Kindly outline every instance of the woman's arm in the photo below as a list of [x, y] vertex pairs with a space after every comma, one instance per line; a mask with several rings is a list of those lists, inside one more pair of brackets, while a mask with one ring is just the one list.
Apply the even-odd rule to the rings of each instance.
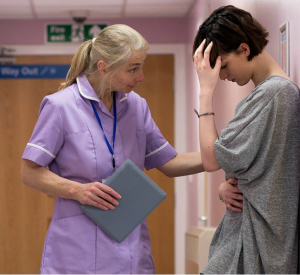
[[166, 163], [156, 168], [160, 171], [169, 177], [175, 177], [182, 176], [199, 173], [204, 171], [200, 152], [193, 152], [189, 153], [180, 153], [178, 154], [172, 159]]
[[[196, 51], [194, 57], [194, 63], [197, 71], [198, 77], [200, 84], [200, 109], [199, 114], [209, 113], [213, 112], [213, 95], [216, 84], [219, 77], [219, 73], [221, 66], [221, 60], [218, 56], [215, 67], [211, 68], [209, 60], [210, 51], [213, 45], [214, 44], [210, 43], [205, 50], [204, 55], [202, 53], [204, 48], [205, 40], [204, 40]], [[215, 171], [221, 169], [217, 161], [214, 148], [214, 144], [218, 136], [216, 128], [214, 119], [214, 115], [204, 115], [199, 117], [199, 130], [200, 148], [203, 164], [204, 169], [209, 172]]]
[[115, 191], [106, 185], [99, 182], [95, 182], [83, 184], [60, 177], [49, 170], [31, 161], [23, 159], [21, 167], [21, 180], [27, 185], [39, 191], [52, 196], [75, 200], [79, 201], [82, 204], [92, 205], [101, 209], [106, 210], [110, 209], [112, 210], [120, 203], [115, 199], [119, 199], [122, 197]]

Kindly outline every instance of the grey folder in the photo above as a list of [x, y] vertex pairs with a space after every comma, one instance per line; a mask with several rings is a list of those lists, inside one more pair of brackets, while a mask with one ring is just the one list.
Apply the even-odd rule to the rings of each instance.
[[123, 197], [119, 200], [119, 205], [113, 210], [102, 210], [93, 206], [87, 205], [82, 205], [81, 207], [84, 213], [88, 216], [106, 232], [111, 237], [119, 243], [123, 241], [147, 216], [166, 198], [167, 194], [159, 187], [140, 169], [130, 160], [126, 160], [105, 183], [119, 193]]

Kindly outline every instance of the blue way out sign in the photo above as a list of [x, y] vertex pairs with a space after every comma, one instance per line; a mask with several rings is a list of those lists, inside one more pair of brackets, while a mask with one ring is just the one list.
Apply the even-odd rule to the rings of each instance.
[[3, 79], [46, 79], [65, 78], [70, 67], [70, 65], [0, 65], [0, 78]]

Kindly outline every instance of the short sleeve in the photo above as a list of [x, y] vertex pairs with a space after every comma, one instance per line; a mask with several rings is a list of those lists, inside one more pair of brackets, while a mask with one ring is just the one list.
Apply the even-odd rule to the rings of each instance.
[[50, 96], [44, 98], [41, 104], [38, 120], [36, 124], [32, 135], [27, 145], [23, 154], [22, 158], [30, 160], [44, 167], [48, 166], [55, 158], [63, 144], [63, 126], [61, 117], [58, 108], [52, 100], [51, 102]]
[[259, 106], [253, 109], [253, 106], [247, 106], [241, 111], [237, 113], [232, 121], [228, 125], [226, 129], [222, 130], [221, 134], [214, 144], [215, 152], [220, 167], [228, 174], [240, 175], [248, 171], [258, 155], [263, 157], [262, 147], [264, 147], [271, 142], [274, 128], [274, 123], [276, 123], [276, 103], [272, 100], [265, 106]]
[[174, 149], [164, 137], [154, 121], [152, 117], [148, 106], [145, 100], [143, 98], [144, 112], [144, 119], [145, 127], [144, 127], [146, 135], [146, 145], [145, 168], [148, 170], [157, 167], [164, 164], [176, 156], [177, 154], [176, 150]]
[[238, 109], [233, 120], [229, 123], [227, 128], [222, 131], [214, 146], [217, 160], [221, 168], [228, 174], [241, 178], [258, 177], [265, 173], [266, 169], [274, 160], [281, 149], [288, 145], [286, 136], [290, 136], [296, 124], [299, 106], [299, 90], [292, 82], [280, 77], [273, 78], [272, 80], [266, 81], [252, 92]]

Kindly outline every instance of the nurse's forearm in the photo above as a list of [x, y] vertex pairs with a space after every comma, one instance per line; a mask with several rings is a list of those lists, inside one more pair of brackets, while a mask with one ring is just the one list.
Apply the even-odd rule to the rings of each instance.
[[158, 167], [157, 169], [169, 177], [175, 177], [182, 176], [199, 173], [204, 171], [201, 158], [201, 154], [198, 152], [192, 152], [190, 153], [180, 153], [175, 157], [168, 162], [163, 165]]
[[74, 181], [69, 180], [62, 178], [45, 168], [31, 161], [27, 160], [22, 160], [21, 173], [21, 178], [24, 183], [29, 186], [39, 191], [52, 196], [59, 197], [67, 199], [75, 199], [74, 194], [81, 188], [81, 184]]
[[22, 160], [21, 173], [21, 180], [27, 185], [43, 193], [56, 197], [75, 200], [83, 204], [92, 205], [103, 210], [114, 209], [119, 204], [117, 200], [121, 198], [121, 195], [105, 184], [98, 182], [87, 183], [83, 184], [60, 177], [49, 170], [29, 160]]
[[[200, 148], [204, 169], [209, 172], [215, 171], [221, 169], [217, 161], [214, 148], [214, 144], [218, 136], [215, 124], [214, 115], [205, 115], [199, 117], [199, 130]], [[213, 111], [212, 95], [210, 93], [209, 95], [204, 93], [204, 95], [200, 94], [200, 109], [199, 114], [208, 113]]]

